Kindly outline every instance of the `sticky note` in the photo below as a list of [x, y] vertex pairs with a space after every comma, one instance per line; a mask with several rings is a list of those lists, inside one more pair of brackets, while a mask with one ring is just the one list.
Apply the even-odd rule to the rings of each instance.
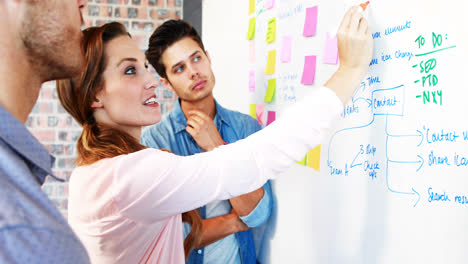
[[268, 52], [267, 65], [266, 64], [265, 74], [274, 74], [275, 70], [276, 58], [276, 50], [272, 50]]
[[304, 66], [301, 83], [307, 85], [312, 85], [314, 82], [316, 67], [316, 56], [305, 56], [305, 61]]
[[312, 150], [309, 151], [307, 155], [307, 166], [316, 170], [316, 171], [320, 171], [320, 161], [321, 149], [321, 145], [318, 146]]
[[256, 60], [255, 42], [256, 41], [249, 41], [249, 59], [250, 63], [254, 64]]
[[265, 4], [265, 8], [270, 9], [274, 7], [275, 1], [273, 0], [267, 0]]
[[323, 55], [323, 63], [330, 64], [337, 64], [339, 56], [338, 55], [337, 37], [336, 36], [331, 38], [330, 37], [329, 33], [327, 31], [326, 37], [324, 50]]
[[304, 25], [303, 36], [309, 37], [311, 36], [315, 36], [316, 32], [317, 20], [318, 10], [318, 6], [314, 6], [306, 9], [306, 14], [305, 21]]
[[256, 21], [255, 17], [249, 20], [249, 26], [248, 30], [247, 37], [248, 40], [252, 40], [254, 38], [255, 34], [255, 25]]
[[271, 43], [275, 41], [276, 33], [276, 17], [271, 19], [268, 22], [267, 32], [266, 37], [266, 43]]
[[271, 102], [275, 93], [276, 85], [276, 79], [269, 79], [268, 82], [267, 91], [265, 95], [264, 102]]
[[264, 109], [264, 105], [262, 104], [258, 104], [256, 107], [256, 114], [257, 120], [260, 125], [264, 125], [263, 119]]
[[249, 73], [249, 90], [250, 92], [254, 92], [255, 90], [255, 81], [256, 83], [255, 75], [255, 71], [253, 70], [252, 69]]
[[256, 104], [250, 104], [250, 107], [249, 114], [252, 118], [256, 119]]
[[289, 62], [291, 61], [292, 51], [292, 36], [283, 36], [282, 42], [281, 53], [281, 62]]
[[302, 161], [296, 161], [296, 163], [300, 164], [305, 166], [306, 164], [307, 155], [305, 155]]
[[255, 12], [255, 0], [249, 0], [249, 13], [248, 13], [249, 15]]
[[267, 124], [266, 124], [267, 126], [273, 122], [274, 120], [275, 122], [276, 116], [276, 112], [274, 111], [268, 111], [267, 116]]

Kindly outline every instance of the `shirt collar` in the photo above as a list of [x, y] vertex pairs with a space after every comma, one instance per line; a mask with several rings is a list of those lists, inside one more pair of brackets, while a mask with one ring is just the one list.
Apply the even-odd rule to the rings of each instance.
[[44, 175], [36, 173], [37, 180], [42, 184], [45, 180], [45, 176], [49, 175], [60, 181], [64, 181], [53, 175], [52, 168], [55, 158], [49, 154], [48, 150], [31, 134], [25, 126], [5, 109], [0, 106], [0, 138], [26, 160], [44, 172]]
[[[181, 108], [180, 101], [180, 99], [178, 99], [174, 106], [173, 110], [169, 114], [172, 120], [173, 118], [174, 122], [174, 132], [177, 133], [184, 131], [187, 125], [187, 121], [185, 116]], [[223, 107], [214, 99], [216, 110], [216, 115], [214, 121], [214, 122], [218, 128], [221, 124], [221, 122], [228, 125], [231, 125], [230, 122], [228, 110]]]

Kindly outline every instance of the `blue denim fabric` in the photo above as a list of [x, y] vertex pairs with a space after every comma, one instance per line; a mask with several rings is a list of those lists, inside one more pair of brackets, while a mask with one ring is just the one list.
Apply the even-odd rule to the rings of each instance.
[[[174, 108], [161, 122], [146, 129], [143, 133], [141, 140], [142, 144], [155, 148], [166, 148], [178, 155], [187, 156], [203, 152], [191, 135], [185, 131], [187, 121], [178, 102]], [[252, 233], [252, 229], [247, 231], [236, 233], [234, 239], [227, 237], [204, 248], [192, 251], [187, 262], [192, 264], [213, 263], [241, 263], [245, 264], [256, 263], [255, 247]], [[261, 127], [256, 120], [249, 116], [238, 112], [226, 109], [221, 106], [215, 101], [217, 111], [214, 122], [221, 136], [225, 142], [231, 143], [244, 138], [260, 130]], [[266, 222], [271, 213], [272, 205], [272, 196], [270, 184], [268, 181], [264, 187], [265, 192], [264, 196], [255, 209], [248, 215], [241, 218], [244, 223], [250, 227], [258, 227]], [[203, 219], [210, 218], [229, 213], [232, 209], [229, 201], [223, 201], [212, 206], [208, 205], [201, 208], [201, 215]], [[226, 252], [223, 256], [218, 255], [214, 256], [205, 255], [206, 251], [211, 247], [223, 247], [216, 252], [223, 252], [224, 249], [237, 251], [237, 247], [240, 253]], [[234, 243], [236, 239], [238, 246], [232, 245], [223, 245], [223, 243]], [[226, 260], [222, 258], [226, 256]]]
[[51, 170], [54, 159], [33, 135], [28, 131], [24, 125], [3, 108], [0, 107], [0, 232], [0, 263], [89, 263], [89, 258], [85, 249], [54, 205], [41, 189], [47, 175], [53, 176]]

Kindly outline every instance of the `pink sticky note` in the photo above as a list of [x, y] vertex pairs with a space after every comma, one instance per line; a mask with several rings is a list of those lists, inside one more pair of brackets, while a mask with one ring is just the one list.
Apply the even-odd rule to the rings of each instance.
[[290, 62], [292, 53], [292, 36], [284, 36], [282, 41], [281, 54], [281, 62]]
[[255, 53], [255, 41], [249, 41], [249, 59], [250, 63], [255, 63], [256, 58]]
[[267, 126], [273, 122], [274, 120], [275, 122], [276, 116], [276, 112], [274, 111], [268, 111], [268, 115], [267, 124], [266, 124]]
[[315, 75], [316, 69], [316, 56], [305, 56], [305, 60], [302, 78], [301, 83], [307, 85], [312, 85], [314, 82]]
[[315, 36], [316, 32], [317, 20], [318, 10], [318, 6], [313, 6], [315, 7], [307, 8], [306, 11], [306, 15], [303, 33], [303, 36], [309, 37], [311, 36]]
[[255, 76], [255, 71], [253, 70], [252, 69], [249, 73], [249, 90], [250, 92], [254, 92], [255, 90], [255, 81], [256, 83]]
[[323, 55], [323, 63], [330, 64], [337, 64], [339, 56], [338, 57], [337, 37], [330, 38], [329, 34], [327, 31], [326, 37], [324, 50]]
[[264, 109], [264, 105], [260, 104], [257, 104], [256, 112], [257, 120], [260, 125], [264, 125], [263, 118]]
[[267, 0], [265, 6], [265, 8], [270, 9], [274, 7], [275, 1], [273, 0]]

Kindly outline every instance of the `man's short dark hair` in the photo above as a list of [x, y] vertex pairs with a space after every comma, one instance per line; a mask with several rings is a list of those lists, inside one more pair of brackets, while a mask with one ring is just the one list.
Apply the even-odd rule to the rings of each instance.
[[164, 65], [162, 61], [162, 56], [165, 50], [173, 44], [178, 41], [186, 37], [188, 37], [197, 42], [201, 49], [205, 52], [204, 46], [200, 37], [196, 30], [188, 23], [182, 20], [168, 20], [157, 28], [150, 37], [149, 42], [148, 50], [146, 51], [146, 55], [149, 62], [155, 69], [158, 74], [163, 78], [167, 78], [166, 70]]

